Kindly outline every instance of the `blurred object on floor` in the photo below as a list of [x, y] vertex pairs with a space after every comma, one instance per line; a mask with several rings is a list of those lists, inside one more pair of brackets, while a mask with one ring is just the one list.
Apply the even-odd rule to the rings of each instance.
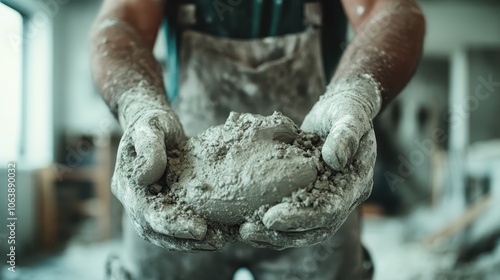
[[489, 208], [492, 203], [492, 198], [488, 195], [476, 201], [472, 204], [463, 213], [458, 216], [453, 220], [446, 223], [436, 232], [426, 238], [423, 242], [426, 246], [431, 246], [440, 240], [464, 231], [465, 228], [467, 227], [477, 219]]
[[418, 210], [410, 216], [397, 218], [375, 217], [365, 218], [363, 223], [362, 240], [374, 260], [375, 272], [374, 280], [408, 280], [412, 279], [439, 280], [475, 279], [488, 280], [497, 280], [500, 272], [500, 243], [492, 253], [483, 254], [472, 262], [465, 264], [455, 264], [455, 259], [461, 243], [459, 239], [452, 239], [444, 240], [432, 247], [422, 247], [421, 238], [427, 225], [418, 222], [425, 220], [432, 222], [434, 211]]
[[471, 145], [468, 150], [467, 160], [467, 173], [469, 180], [466, 196], [467, 202], [470, 204], [487, 196], [491, 197], [493, 202], [483, 215], [479, 216], [469, 228], [467, 229], [464, 242], [457, 258], [457, 262], [468, 262], [474, 260], [483, 254], [489, 253], [499, 246], [500, 236], [500, 220], [499, 216], [500, 210], [500, 140], [489, 140], [491, 141], [477, 142]]

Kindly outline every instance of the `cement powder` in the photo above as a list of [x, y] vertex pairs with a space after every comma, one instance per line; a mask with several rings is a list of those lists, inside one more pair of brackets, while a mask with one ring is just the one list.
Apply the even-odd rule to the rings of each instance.
[[[232, 112], [224, 125], [213, 127], [187, 141], [186, 145], [179, 149], [168, 152], [168, 164], [166, 172], [166, 186], [158, 195], [165, 199], [155, 200], [166, 204], [158, 206], [158, 210], [166, 205], [175, 209], [169, 220], [171, 228], [185, 228], [185, 221], [205, 219], [210, 227], [215, 227], [224, 233], [226, 240], [238, 240], [238, 227], [245, 222], [262, 223], [262, 218], [269, 207], [284, 201], [291, 202], [298, 207], [307, 207], [314, 208], [321, 207], [332, 200], [333, 196], [341, 195], [343, 190], [355, 176], [350, 175], [355, 167], [349, 164], [342, 172], [332, 171], [321, 158], [322, 139], [316, 134], [303, 132], [288, 118], [277, 112], [267, 117], [249, 114], [241, 114]], [[202, 237], [206, 231], [206, 226], [188, 238]]]

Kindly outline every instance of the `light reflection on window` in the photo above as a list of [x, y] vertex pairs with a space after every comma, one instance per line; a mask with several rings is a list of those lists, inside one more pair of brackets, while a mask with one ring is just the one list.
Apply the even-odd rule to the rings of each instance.
[[1, 143], [0, 156], [1, 161], [15, 160], [19, 157], [21, 141], [20, 136], [21, 132], [22, 100], [22, 81], [23, 71], [22, 67], [23, 61], [22, 41], [23, 35], [23, 20], [21, 15], [16, 11], [5, 5], [0, 3], [0, 17], [1, 21], [0, 28], [0, 121], [0, 141]]

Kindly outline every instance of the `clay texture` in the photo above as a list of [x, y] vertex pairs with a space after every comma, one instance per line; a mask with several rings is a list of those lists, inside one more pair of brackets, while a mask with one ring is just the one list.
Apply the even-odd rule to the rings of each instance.
[[[166, 185], [158, 195], [162, 197], [163, 205], [157, 205], [158, 209], [170, 213], [168, 225], [157, 230], [173, 236], [192, 239], [202, 239], [207, 231], [207, 227], [216, 227], [224, 235], [226, 240], [239, 240], [239, 226], [245, 223], [259, 224], [267, 226], [265, 212], [272, 206], [284, 201], [291, 202], [296, 206], [310, 208], [312, 212], [317, 207], [326, 206], [333, 195], [337, 194], [337, 186], [347, 186], [349, 178], [341, 172], [331, 171], [321, 158], [322, 139], [315, 134], [303, 132], [288, 118], [279, 113], [266, 117], [249, 114], [241, 114], [232, 112], [224, 125], [210, 128], [196, 137], [190, 138], [182, 148], [168, 152], [168, 161], [166, 173]], [[188, 236], [178, 232], [191, 232]]]

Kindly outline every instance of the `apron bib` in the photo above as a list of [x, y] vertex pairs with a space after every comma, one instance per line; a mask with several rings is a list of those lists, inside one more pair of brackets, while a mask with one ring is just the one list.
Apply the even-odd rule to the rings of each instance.
[[224, 123], [231, 111], [268, 115], [276, 111], [280, 111], [299, 124], [325, 90], [325, 82], [320, 45], [320, 32], [310, 27], [303, 32], [282, 36], [245, 40], [216, 37], [189, 30], [183, 32], [181, 46], [179, 92], [178, 98], [171, 104], [178, 114], [187, 136], [193, 136], [212, 126]]

